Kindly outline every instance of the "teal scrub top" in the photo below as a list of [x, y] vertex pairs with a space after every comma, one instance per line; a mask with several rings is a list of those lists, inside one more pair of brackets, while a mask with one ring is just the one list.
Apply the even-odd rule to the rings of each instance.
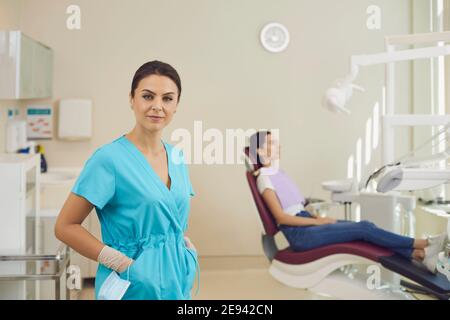
[[[184, 240], [184, 233], [187, 229], [190, 206], [190, 198], [195, 195], [182, 151], [161, 140], [166, 150], [168, 161], [168, 170], [171, 181], [170, 190], [156, 173], [140, 150], [124, 135], [116, 140], [97, 149], [87, 161], [71, 192], [84, 198], [94, 205], [101, 225], [102, 241], [107, 245], [118, 250], [129, 257], [135, 260], [127, 270], [118, 274], [122, 279], [129, 280], [131, 284], [123, 298], [136, 300], [147, 299], [191, 299], [191, 291], [198, 266], [198, 258], [196, 250], [187, 247]], [[95, 297], [98, 298], [99, 289], [112, 270], [99, 264], [95, 280]]]

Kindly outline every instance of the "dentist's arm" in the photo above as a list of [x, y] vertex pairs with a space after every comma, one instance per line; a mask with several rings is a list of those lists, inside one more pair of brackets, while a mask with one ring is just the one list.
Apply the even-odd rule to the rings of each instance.
[[60, 240], [82, 255], [90, 259], [97, 261], [102, 264], [119, 272], [123, 271], [131, 264], [133, 260], [127, 257], [118, 251], [105, 245], [91, 234], [81, 225], [85, 219], [93, 209], [93, 205], [84, 198], [72, 193], [70, 193], [57, 219], [55, 226], [55, 236]]
[[273, 190], [267, 188], [263, 191], [262, 196], [271, 213], [272, 213], [277, 223], [290, 226], [309, 226], [327, 224], [337, 222], [333, 219], [327, 218], [312, 218], [293, 216], [286, 213], [283, 210], [276, 194]]

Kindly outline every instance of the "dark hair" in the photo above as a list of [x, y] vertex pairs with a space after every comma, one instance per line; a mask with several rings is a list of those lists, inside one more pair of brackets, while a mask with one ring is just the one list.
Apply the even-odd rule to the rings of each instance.
[[145, 78], [152, 75], [156, 75], [165, 76], [171, 79], [176, 85], [178, 89], [178, 103], [181, 95], [181, 81], [178, 72], [170, 65], [166, 63], [160, 61], [154, 60], [156, 61], [151, 61], [144, 64], [137, 70], [133, 78], [131, 88], [131, 96], [134, 98], [136, 88], [138, 87], [140, 81]]
[[250, 137], [250, 141], [249, 152], [250, 160], [254, 163], [255, 159], [258, 167], [262, 166], [263, 165], [261, 161], [260, 157], [257, 151], [257, 149], [263, 147], [264, 143], [266, 142], [267, 136], [271, 134], [271, 132], [269, 131], [258, 131]]

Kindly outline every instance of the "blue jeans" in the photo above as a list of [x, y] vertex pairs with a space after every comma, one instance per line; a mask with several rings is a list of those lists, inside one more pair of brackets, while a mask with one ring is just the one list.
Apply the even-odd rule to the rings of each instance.
[[[332, 244], [361, 240], [368, 242], [391, 250], [409, 259], [412, 257], [414, 239], [412, 238], [403, 236], [381, 229], [371, 222], [367, 221], [355, 222], [339, 220], [337, 224], [330, 224], [315, 226], [294, 226], [280, 225], [280, 229], [283, 233], [294, 251], [304, 251]], [[301, 211], [295, 216], [306, 217], [313, 217], [306, 211]]]

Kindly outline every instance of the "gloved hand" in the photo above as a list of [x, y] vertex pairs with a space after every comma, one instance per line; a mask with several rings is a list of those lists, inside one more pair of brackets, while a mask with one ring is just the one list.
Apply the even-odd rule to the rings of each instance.
[[134, 260], [126, 256], [125, 257], [122, 263], [117, 270], [117, 272], [121, 273], [125, 271], [130, 265], [134, 263]]
[[185, 243], [187, 247], [196, 251], [197, 251], [195, 247], [191, 241], [190, 241], [189, 237], [185, 236], [184, 237]]
[[119, 273], [124, 272], [134, 261], [134, 260], [121, 253], [121, 252], [115, 249], [105, 245], [99, 254], [97, 261], [108, 268], [112, 269]]

